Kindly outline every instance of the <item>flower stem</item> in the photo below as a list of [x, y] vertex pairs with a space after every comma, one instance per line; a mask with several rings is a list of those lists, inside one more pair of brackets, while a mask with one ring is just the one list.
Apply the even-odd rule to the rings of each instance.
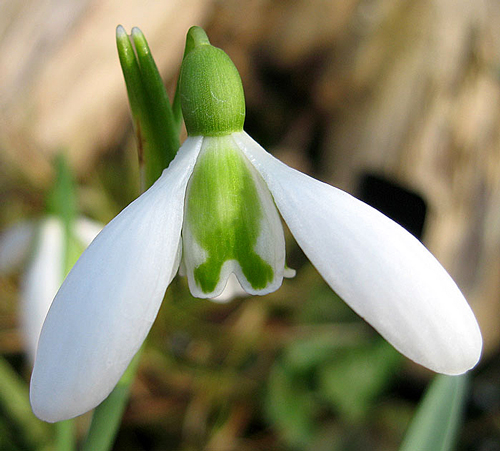
[[76, 449], [75, 438], [75, 426], [74, 421], [70, 419], [71, 420], [60, 421], [55, 424], [56, 432], [56, 451], [72, 451]]

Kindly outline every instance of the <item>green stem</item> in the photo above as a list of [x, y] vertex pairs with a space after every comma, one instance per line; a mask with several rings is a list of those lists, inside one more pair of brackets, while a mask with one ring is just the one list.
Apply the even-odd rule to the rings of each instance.
[[73, 420], [66, 420], [55, 423], [56, 433], [56, 451], [71, 451], [76, 449], [75, 438], [75, 425]]

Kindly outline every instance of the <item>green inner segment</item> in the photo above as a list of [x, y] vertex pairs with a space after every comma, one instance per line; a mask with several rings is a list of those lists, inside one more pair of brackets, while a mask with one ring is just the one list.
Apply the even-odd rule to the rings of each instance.
[[274, 278], [274, 269], [254, 251], [260, 232], [260, 220], [262, 216], [262, 210], [255, 183], [244, 156], [239, 150], [232, 145], [232, 140], [228, 137], [211, 139], [208, 145], [201, 153], [189, 183], [185, 216], [195, 240], [206, 253], [206, 261], [194, 269], [194, 277], [197, 284], [205, 294], [212, 292], [218, 283], [222, 266], [227, 260], [235, 260], [239, 262], [243, 273], [251, 286], [256, 290], [264, 289]]

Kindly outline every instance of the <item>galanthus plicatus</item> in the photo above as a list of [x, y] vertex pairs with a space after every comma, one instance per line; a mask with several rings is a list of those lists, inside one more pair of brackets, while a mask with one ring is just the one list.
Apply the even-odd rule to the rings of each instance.
[[386, 216], [344, 192], [288, 167], [268, 153], [243, 131], [245, 108], [242, 84], [235, 66], [223, 51], [211, 46], [202, 29], [194, 27], [189, 31], [179, 84], [183, 115], [188, 135], [175, 158], [152, 187], [126, 208], [105, 227], [78, 261], [58, 292], [43, 327], [31, 384], [31, 401], [35, 414], [46, 421], [56, 421], [76, 416], [96, 406], [108, 395], [141, 345], [154, 321], [166, 290], [181, 265], [187, 277], [191, 294], [201, 298], [212, 298], [221, 294], [229, 277], [233, 274], [248, 294], [264, 295], [279, 288], [285, 273], [285, 244], [281, 216], [299, 245], [327, 283], [401, 353], [434, 371], [449, 374], [463, 373], [475, 365], [481, 355], [482, 339], [475, 317], [459, 289], [444, 269], [419, 241]]

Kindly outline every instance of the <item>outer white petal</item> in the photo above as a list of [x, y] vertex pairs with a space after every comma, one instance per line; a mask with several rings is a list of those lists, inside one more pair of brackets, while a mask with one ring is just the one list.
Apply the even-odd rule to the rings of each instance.
[[40, 332], [44, 321], [53, 299], [62, 282], [64, 272], [63, 263], [63, 252], [64, 232], [62, 223], [57, 218], [49, 217], [41, 221], [32, 257], [24, 275], [21, 291], [21, 312], [23, 335], [26, 342], [28, 355], [32, 364], [34, 361]]
[[288, 167], [270, 155], [245, 133], [239, 133], [235, 138], [268, 184], [279, 210], [300, 246], [330, 286], [360, 315], [373, 325], [394, 347], [414, 361], [435, 371], [447, 374], [458, 374], [466, 371], [475, 365], [480, 357], [482, 340], [477, 322], [465, 299], [452, 279], [439, 263], [421, 243], [401, 227], [376, 210], [342, 191], [318, 181]]
[[4, 230], [0, 236], [0, 275], [6, 274], [19, 268], [28, 256], [30, 248], [35, 232], [35, 223], [31, 221], [25, 221], [15, 224]]
[[43, 420], [53, 422], [77, 416], [93, 408], [106, 398], [116, 384], [146, 336], [156, 316], [166, 289], [177, 269], [185, 190], [200, 147], [200, 140], [191, 138], [185, 142], [175, 159], [154, 185], [125, 209], [104, 228], [77, 262], [61, 287], [49, 311], [41, 333], [31, 384], [31, 402], [34, 413]]

